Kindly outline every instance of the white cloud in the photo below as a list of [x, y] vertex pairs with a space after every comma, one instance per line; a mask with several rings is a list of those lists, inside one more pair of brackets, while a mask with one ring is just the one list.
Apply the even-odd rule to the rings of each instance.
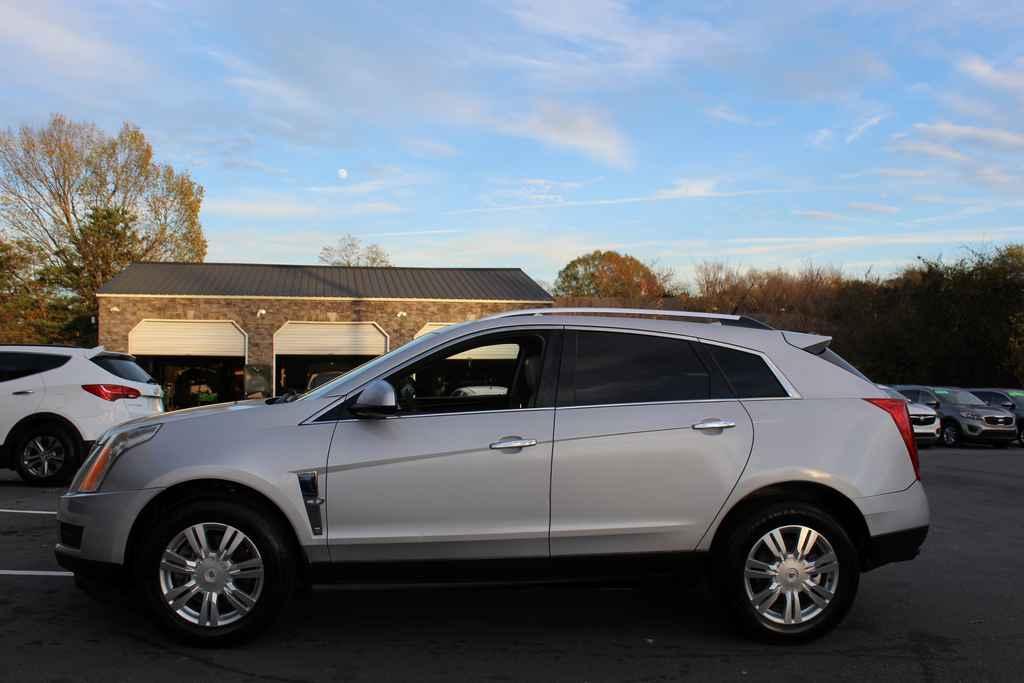
[[704, 198], [708, 197], [723, 196], [716, 189], [719, 183], [718, 179], [714, 178], [699, 178], [695, 179], [682, 179], [677, 181], [669, 188], [661, 190], [656, 194], [656, 197], [665, 199], [686, 198]]
[[912, 154], [922, 155], [938, 159], [961, 162], [970, 160], [966, 156], [949, 146], [936, 143], [921, 141], [905, 141], [893, 145], [889, 148], [896, 151]]
[[812, 133], [809, 137], [810, 144], [819, 148], [824, 148], [829, 146], [834, 136], [834, 132], [829, 128], [821, 128]]
[[846, 220], [846, 217], [836, 213], [826, 211], [814, 210], [793, 210], [792, 214], [798, 217], [812, 220], [830, 222]]
[[857, 234], [833, 236], [761, 237], [735, 238], [723, 241], [734, 246], [727, 246], [720, 250], [723, 255], [749, 255], [788, 252], [801, 253], [844, 250], [860, 247], [934, 245], [957, 245], [1015, 238], [1024, 234], [1024, 226], [973, 230], [931, 231], [916, 233], [903, 232], [886, 234]]
[[601, 113], [590, 109], [570, 108], [552, 101], [542, 101], [533, 112], [522, 117], [510, 117], [492, 122], [494, 127], [500, 132], [510, 135], [534, 139], [551, 146], [575, 149], [596, 160], [614, 167], [627, 168], [633, 164], [631, 147], [625, 136]]
[[710, 118], [738, 125], [762, 127], [775, 125], [775, 122], [757, 120], [737, 112], [727, 105], [722, 104], [714, 107], [706, 108], [703, 112]]
[[420, 156], [442, 158], [452, 157], [458, 155], [458, 150], [453, 146], [447, 143], [439, 141], [427, 139], [407, 139], [404, 144], [412, 152]]
[[204, 213], [234, 218], [281, 219], [310, 218], [318, 215], [322, 212], [319, 207], [287, 198], [269, 199], [235, 199], [209, 199], [203, 202], [202, 211]]
[[855, 141], [871, 128], [877, 125], [887, 117], [884, 115], [874, 115], [863, 120], [853, 127], [846, 137], [845, 141], [848, 144]]
[[952, 111], [964, 116], [993, 121], [1002, 121], [1006, 118], [994, 105], [984, 100], [964, 96], [958, 93], [944, 92], [936, 95], [938, 102]]
[[1024, 58], [1018, 61], [1015, 69], [1000, 70], [982, 58], [976, 55], [971, 55], [960, 60], [957, 64], [958, 70], [978, 82], [991, 88], [1007, 91], [1020, 95], [1024, 95]]
[[339, 168], [337, 171], [337, 178], [340, 180], [344, 180], [348, 179], [349, 173], [347, 169], [343, 168]]
[[1003, 129], [961, 125], [945, 122], [939, 122], [932, 124], [919, 123], [914, 125], [915, 129], [926, 135], [951, 140], [959, 140], [983, 144], [998, 148], [1011, 149], [1024, 149], [1024, 134]]
[[845, 179], [852, 179], [869, 176], [875, 176], [889, 178], [896, 178], [912, 180], [922, 180], [932, 178], [936, 176], [937, 172], [931, 169], [906, 168], [888, 167], [881, 167], [843, 175], [841, 177]]
[[858, 202], [850, 202], [848, 205], [849, 208], [870, 213], [883, 214], [894, 214], [900, 211], [899, 207], [888, 205], [874, 203]]
[[[422, 174], [407, 172], [400, 168], [392, 166], [380, 166], [369, 169], [369, 179], [361, 182], [307, 187], [308, 191], [324, 195], [367, 195], [380, 192], [395, 191], [426, 183], [430, 179]], [[345, 178], [351, 176], [345, 168], [338, 172], [341, 178], [341, 171], [346, 171]]]
[[[0, 43], [11, 43], [26, 51], [62, 75], [79, 79], [86, 77], [107, 80], [122, 80], [141, 76], [145, 69], [139, 59], [124, 52], [121, 48], [97, 35], [93, 36], [79, 24], [86, 23], [78, 15], [74, 5], [65, 6], [54, 12], [47, 12], [47, 5], [40, 3], [0, 4]], [[5, 56], [5, 61], [10, 61], [10, 57]]]

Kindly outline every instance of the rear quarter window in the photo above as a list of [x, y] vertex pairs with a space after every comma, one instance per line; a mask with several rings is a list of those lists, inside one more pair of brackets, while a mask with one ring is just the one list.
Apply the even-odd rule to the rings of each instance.
[[117, 356], [105, 356], [101, 355], [91, 359], [93, 363], [110, 373], [122, 379], [130, 381], [145, 383], [153, 383], [154, 381], [146, 371], [144, 371], [133, 359]]
[[709, 344], [705, 345], [732, 387], [737, 398], [779, 398], [788, 397], [788, 393], [763, 358], [756, 354]]
[[57, 354], [31, 353], [17, 352], [19, 353], [0, 353], [0, 382], [11, 381], [58, 368], [64, 365], [69, 360], [69, 356]]

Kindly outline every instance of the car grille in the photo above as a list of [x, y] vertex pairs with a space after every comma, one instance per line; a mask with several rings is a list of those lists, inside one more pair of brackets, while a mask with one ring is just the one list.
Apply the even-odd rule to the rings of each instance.
[[936, 420], [936, 416], [932, 415], [911, 415], [911, 421], [913, 425], [924, 426], [934, 424]]
[[1004, 426], [1008, 426], [1014, 424], [1014, 418], [1007, 416], [986, 416], [984, 419], [987, 424]]

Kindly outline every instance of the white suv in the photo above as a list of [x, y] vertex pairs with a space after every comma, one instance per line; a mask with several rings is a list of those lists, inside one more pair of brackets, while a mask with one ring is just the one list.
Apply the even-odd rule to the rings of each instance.
[[148, 416], [163, 411], [162, 390], [130, 355], [106, 352], [101, 346], [91, 349], [53, 346], [0, 346], [0, 462], [17, 471], [24, 480], [36, 483], [52, 483], [67, 480], [75, 471], [93, 441], [109, 428], [134, 418]]

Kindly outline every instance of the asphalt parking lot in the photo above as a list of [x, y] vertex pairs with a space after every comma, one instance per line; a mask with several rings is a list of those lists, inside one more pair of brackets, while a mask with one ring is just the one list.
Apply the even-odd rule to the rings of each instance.
[[16, 681], [121, 680], [175, 681], [438, 680], [755, 680], [791, 677], [845, 680], [1021, 680], [1024, 662], [1024, 449], [923, 450], [923, 476], [932, 507], [932, 529], [922, 556], [913, 562], [885, 567], [863, 577], [857, 603], [844, 624], [827, 638], [797, 649], [770, 647], [741, 640], [719, 621], [714, 603], [702, 588], [693, 586], [619, 588], [565, 587], [363, 590], [320, 589], [296, 601], [274, 632], [249, 645], [226, 651], [194, 650], [170, 643], [129, 604], [95, 601], [77, 589], [51, 558], [56, 525], [52, 513], [61, 490], [24, 487], [12, 472], [0, 475], [0, 679]]

